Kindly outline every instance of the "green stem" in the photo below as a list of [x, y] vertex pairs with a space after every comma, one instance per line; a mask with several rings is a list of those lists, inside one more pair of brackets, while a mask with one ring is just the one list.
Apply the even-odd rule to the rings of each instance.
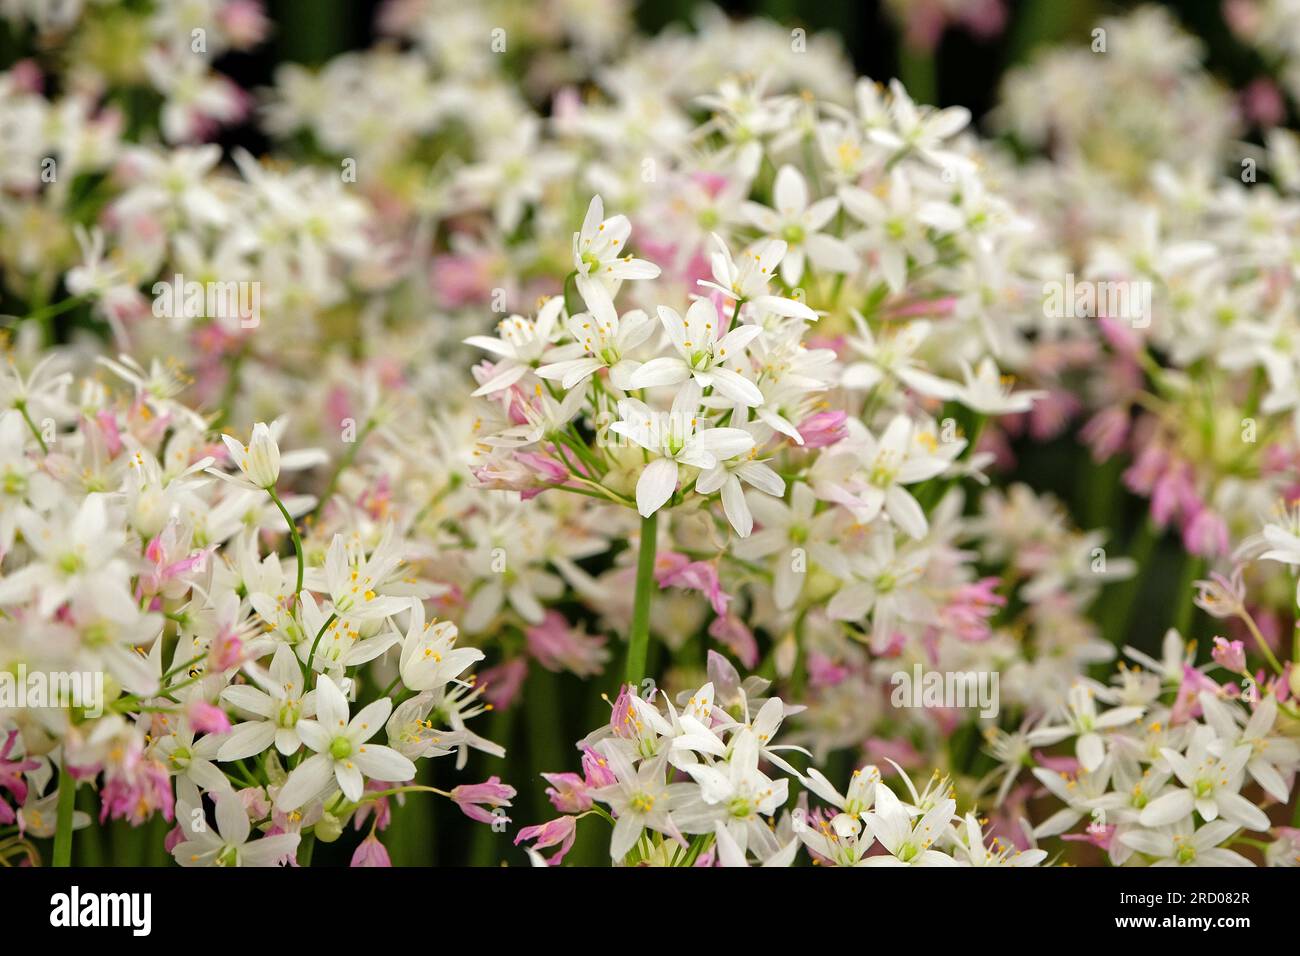
[[1250, 614], [1243, 608], [1238, 615], [1239, 619], [1245, 624], [1255, 641], [1260, 651], [1264, 655], [1272, 669], [1279, 675], [1284, 674], [1284, 669], [1273, 652]]
[[1182, 578], [1179, 583], [1179, 590], [1176, 597], [1175, 614], [1171, 625], [1185, 638], [1189, 637], [1188, 632], [1191, 623], [1196, 591], [1194, 583], [1203, 573], [1204, 563], [1202, 559], [1189, 553], [1185, 557]]
[[650, 601], [654, 585], [653, 572], [656, 554], [657, 528], [657, 513], [642, 518], [641, 535], [637, 568], [636, 583], [626, 671], [626, 681], [638, 686], [644, 675], [648, 650]]
[[1128, 635], [1131, 616], [1143, 584], [1146, 572], [1151, 563], [1151, 556], [1160, 533], [1154, 521], [1148, 517], [1129, 548], [1129, 554], [1138, 569], [1132, 578], [1123, 582], [1107, 599], [1100, 617], [1104, 637], [1111, 643], [1118, 647], [1124, 644]]
[[319, 630], [314, 640], [305, 666], [303, 672], [305, 682], [309, 682], [314, 660], [314, 656], [320, 641], [328, 628], [338, 617], [337, 613], [332, 613]]
[[58, 785], [57, 816], [53, 855], [53, 866], [58, 867], [69, 867], [71, 863], [73, 824], [75, 801], [75, 783], [67, 765], [66, 753], [61, 758]]
[[48, 454], [49, 449], [40, 431], [30, 416], [25, 401], [18, 401], [15, 405], [37, 441], [43, 453]]
[[295, 593], [295, 600], [302, 590], [305, 564], [302, 541], [296, 523], [289, 513], [273, 487], [266, 489], [271, 498], [280, 511], [288, 526], [294, 546], [297, 559], [297, 575]]
[[918, 49], [904, 39], [900, 43], [898, 52], [900, 77], [909, 96], [918, 104], [935, 104], [937, 99], [937, 80], [935, 59], [932, 53]]
[[71, 297], [53, 305], [43, 306], [29, 313], [25, 318], [32, 321], [44, 322], [78, 306], [88, 299], [85, 294]]

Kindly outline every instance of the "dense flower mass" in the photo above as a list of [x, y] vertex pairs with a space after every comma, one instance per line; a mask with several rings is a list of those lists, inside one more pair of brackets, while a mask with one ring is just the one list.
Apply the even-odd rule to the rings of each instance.
[[[639, 35], [623, 3], [388, 1], [373, 46], [309, 67], [281, 64], [269, 89], [245, 90], [224, 72], [226, 54], [257, 49], [273, 27], [258, 2], [0, 4], [0, 15], [33, 52], [0, 73], [0, 301], [6, 309], [0, 404], [0, 862], [86, 861], [110, 820], [135, 826], [141, 852], [188, 866], [308, 865], [321, 850], [360, 867], [430, 859], [430, 825], [467, 828], [471, 861], [682, 866], [1290, 866], [1300, 864], [1300, 638], [1296, 631], [1300, 553], [1300, 140], [1249, 91], [1239, 96], [1204, 68], [1201, 45], [1156, 7], [1105, 21], [1074, 45], [1047, 47], [1008, 74], [989, 120], [919, 101], [903, 82], [857, 77], [835, 37], [702, 9], [693, 27]], [[1004, 29], [1001, 1], [889, 3], [913, 56], [953, 26], [984, 37]], [[1283, 86], [1296, 93], [1300, 14], [1294, 4], [1233, 0], [1233, 29], [1278, 59]], [[266, 155], [222, 142], [230, 128], [254, 128]], [[1138, 599], [1155, 587], [1172, 616], [1151, 621]]]

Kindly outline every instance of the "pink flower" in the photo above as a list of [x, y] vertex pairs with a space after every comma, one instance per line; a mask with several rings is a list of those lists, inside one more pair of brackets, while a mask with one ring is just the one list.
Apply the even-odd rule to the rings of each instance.
[[1062, 840], [1076, 842], [1085, 842], [1104, 850], [1109, 851], [1116, 829], [1115, 825], [1104, 825], [1097, 823], [1091, 823], [1082, 834], [1062, 834]]
[[623, 737], [628, 735], [627, 728], [634, 725], [634, 715], [631, 702], [635, 689], [632, 684], [623, 684], [612, 708], [609, 726], [616, 735]]
[[109, 410], [102, 410], [96, 414], [96, 422], [102, 434], [105, 443], [105, 447], [110, 456], [115, 457], [122, 451], [123, 444], [115, 416]]
[[1080, 409], [1080, 402], [1072, 393], [1058, 389], [1050, 389], [1045, 396], [1036, 402], [1028, 414], [1030, 434], [1038, 441], [1045, 441], [1055, 437], [1063, 431], [1070, 420]]
[[451, 308], [484, 304], [488, 299], [492, 285], [491, 258], [485, 255], [462, 254], [437, 256], [432, 263], [432, 284], [439, 296], [442, 305]]
[[186, 709], [186, 717], [194, 731], [201, 733], [207, 733], [220, 734], [230, 730], [231, 725], [228, 716], [222, 709], [200, 699], [196, 699], [190, 702]]
[[1235, 673], [1240, 673], [1246, 669], [1246, 659], [1244, 643], [1239, 640], [1229, 641], [1222, 637], [1216, 636], [1213, 640], [1212, 658], [1223, 667]]
[[1278, 125], [1285, 119], [1286, 111], [1285, 101], [1277, 85], [1267, 78], [1261, 77], [1252, 81], [1240, 94], [1243, 112], [1250, 121], [1263, 128], [1270, 128]]
[[807, 663], [809, 686], [815, 689], [835, 686], [843, 682], [848, 676], [848, 668], [819, 652], [813, 651], [808, 654]]
[[233, 47], [240, 50], [247, 49], [260, 43], [268, 35], [270, 24], [259, 0], [228, 0], [218, 12], [218, 21]]
[[[478, 822], [492, 824], [499, 820], [509, 823], [509, 818], [497, 812], [498, 808], [511, 806], [510, 800], [517, 794], [512, 786], [502, 784], [497, 776], [493, 775], [483, 783], [457, 786], [451, 792], [451, 798], [460, 808], [465, 815]], [[493, 808], [491, 813], [485, 807]]]
[[14, 750], [19, 732], [15, 729], [8, 732], [4, 745], [0, 749], [0, 785], [9, 790], [20, 804], [27, 800], [27, 786], [22, 776], [24, 772], [38, 769], [40, 765], [37, 761], [28, 759], [22, 760], [8, 760], [9, 756]]
[[1109, 316], [1105, 316], [1098, 319], [1103, 336], [1112, 349], [1124, 356], [1134, 356], [1138, 351], [1141, 344], [1141, 337], [1129, 322]]
[[392, 865], [390, 857], [386, 849], [376, 836], [371, 835], [361, 842], [352, 856], [350, 864], [351, 867], [391, 867]]
[[841, 410], [814, 413], [796, 426], [803, 440], [803, 448], [816, 449], [832, 446], [847, 436], [846, 420], [848, 414]]
[[716, 614], [725, 616], [732, 597], [722, 590], [715, 563], [706, 561], [692, 561], [684, 555], [672, 552], [657, 556], [655, 564], [655, 578], [660, 587], [675, 587], [699, 591], [707, 596]]
[[551, 609], [546, 614], [542, 623], [526, 629], [525, 635], [529, 651], [544, 668], [553, 671], [566, 670], [583, 677], [599, 674], [610, 655], [602, 637], [588, 635], [583, 631], [570, 627], [563, 615]]
[[1133, 463], [1124, 473], [1123, 480], [1126, 487], [1135, 494], [1150, 495], [1160, 477], [1164, 474], [1170, 463], [1168, 452], [1156, 442], [1148, 440], [1144, 433], [1150, 430], [1144, 427], [1138, 427], [1135, 442], [1140, 448]]
[[747, 669], [753, 669], [759, 662], [759, 648], [752, 632], [739, 617], [733, 614], [727, 614], [715, 618], [708, 627], [708, 633], [731, 651]]
[[1172, 464], [1155, 482], [1152, 490], [1151, 507], [1151, 514], [1154, 521], [1162, 528], [1190, 503], [1199, 504], [1192, 483], [1191, 467], [1185, 463]]
[[1129, 416], [1125, 409], [1117, 406], [1113, 406], [1101, 410], [1088, 421], [1080, 432], [1080, 437], [1089, 446], [1094, 462], [1101, 463], [1113, 457], [1123, 446], [1128, 436], [1129, 424]]
[[9, 71], [9, 79], [15, 92], [32, 93], [41, 93], [44, 85], [40, 67], [34, 59], [26, 58], [13, 63]]
[[[384, 796], [372, 800], [368, 800], [359, 806], [353, 817], [354, 829], [359, 830], [363, 827], [371, 812], [375, 814], [375, 829], [379, 831], [386, 830], [392, 820], [391, 796]], [[392, 782], [373, 780], [367, 780], [365, 787], [366, 791], [378, 793], [392, 788]]]
[[1201, 715], [1202, 711], [1198, 698], [1201, 691], [1206, 690], [1218, 694], [1220, 686], [1200, 671], [1186, 664], [1183, 668], [1183, 677], [1172, 710], [1171, 721], [1176, 724], [1184, 723]]
[[1230, 546], [1228, 530], [1224, 520], [1208, 508], [1202, 507], [1185, 524], [1183, 530], [1183, 545], [1189, 553], [1201, 557], [1214, 557], [1228, 552]]
[[576, 818], [572, 816], [562, 816], [544, 824], [527, 827], [520, 830], [514, 841], [515, 846], [526, 840], [535, 840], [534, 849], [539, 850], [546, 847], [559, 846], [559, 850], [547, 860], [549, 866], [558, 865], [573, 846], [576, 838]]
[[110, 819], [125, 819], [135, 826], [143, 824], [158, 810], [168, 822], [173, 819], [174, 801], [169, 774], [161, 762], [144, 758], [140, 752], [132, 751], [118, 765], [107, 768], [105, 781], [100, 792], [101, 811], [100, 822]]
[[517, 698], [527, 675], [528, 667], [526, 659], [522, 657], [516, 657], [505, 661], [495, 667], [483, 672], [480, 676], [480, 682], [483, 688], [483, 697], [495, 710], [504, 710], [509, 708]]
[[570, 477], [569, 469], [564, 465], [550, 457], [535, 452], [515, 451], [515, 458], [529, 468], [536, 472], [541, 480], [551, 483], [562, 483]]
[[919, 766], [921, 762], [920, 754], [909, 740], [877, 737], [872, 737], [865, 742], [864, 749], [865, 753], [870, 756], [872, 762], [879, 762], [885, 759], [891, 760], [905, 768], [910, 768]]
[[217, 631], [209, 647], [208, 658], [208, 669], [212, 671], [223, 672], [239, 666], [245, 660], [245, 651], [241, 637], [233, 628], [222, 628]]
[[1007, 599], [995, 592], [1000, 580], [996, 577], [986, 577], [976, 582], [964, 585], [958, 589], [948, 604], [941, 612], [944, 623], [962, 639], [969, 641], [982, 641], [990, 636], [989, 619], [995, 615], [998, 608], [1005, 606]]
[[580, 775], [570, 772], [563, 773], [542, 773], [541, 775], [551, 786], [546, 789], [546, 795], [554, 807], [562, 813], [577, 813], [584, 812], [592, 806], [592, 799], [587, 792], [589, 784]]
[[609, 767], [606, 759], [590, 747], [584, 747], [583, 757], [581, 762], [587, 787], [592, 789], [617, 784], [617, 777]]

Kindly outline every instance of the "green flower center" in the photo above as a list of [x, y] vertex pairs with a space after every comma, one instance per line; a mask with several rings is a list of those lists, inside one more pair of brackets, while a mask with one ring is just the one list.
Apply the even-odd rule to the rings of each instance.
[[336, 760], [342, 760], [351, 755], [353, 748], [352, 742], [347, 737], [339, 736], [332, 740], [329, 747], [329, 754]]
[[277, 724], [280, 728], [289, 729], [295, 727], [300, 716], [301, 709], [300, 702], [296, 701], [286, 701], [280, 707], [277, 714]]

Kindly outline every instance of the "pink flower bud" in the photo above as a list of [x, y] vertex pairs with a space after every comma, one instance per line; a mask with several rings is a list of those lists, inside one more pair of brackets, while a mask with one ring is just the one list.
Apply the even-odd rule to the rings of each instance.
[[363, 840], [354, 853], [350, 863], [350, 867], [391, 867], [392, 865], [390, 857], [386, 849], [378, 839], [372, 835]]
[[509, 822], [509, 818], [490, 811], [484, 807], [498, 808], [511, 806], [510, 800], [517, 794], [513, 787], [502, 784], [495, 774], [483, 783], [457, 786], [451, 792], [451, 798], [461, 809], [465, 815], [478, 822], [491, 824], [498, 820]]
[[1213, 640], [1212, 658], [1222, 666], [1235, 673], [1241, 673], [1246, 667], [1246, 656], [1243, 642], [1239, 640], [1230, 641], [1216, 636]]

